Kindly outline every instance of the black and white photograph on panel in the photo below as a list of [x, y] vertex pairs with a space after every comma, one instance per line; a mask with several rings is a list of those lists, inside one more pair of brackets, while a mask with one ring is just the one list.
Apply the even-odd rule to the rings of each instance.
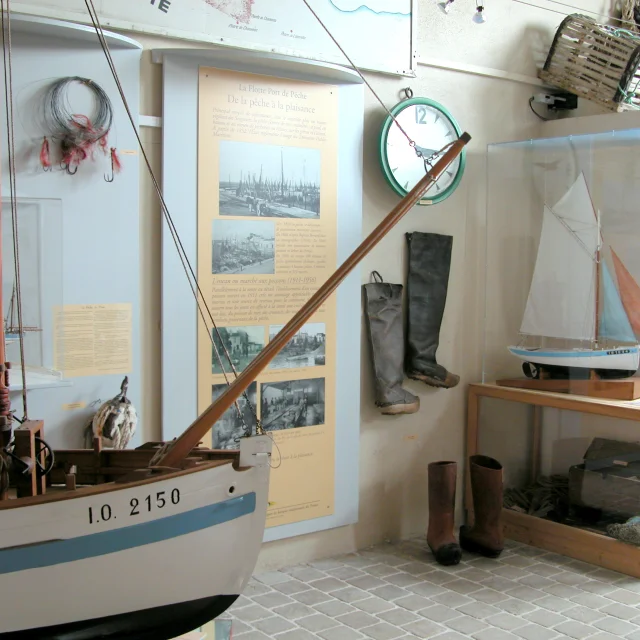
[[261, 352], [265, 344], [265, 326], [239, 326], [235, 327], [219, 327], [212, 330], [212, 374], [232, 373], [234, 369], [238, 373], [242, 372], [247, 365]]
[[231, 220], [214, 219], [212, 223], [212, 274], [233, 274], [240, 275], [275, 274], [275, 221]]
[[[309, 323], [304, 325], [274, 358], [268, 367], [272, 369], [279, 369], [305, 367], [320, 366], [325, 365], [325, 350], [326, 330], [325, 323]], [[284, 325], [270, 325], [269, 330], [269, 341], [273, 340]]]
[[313, 378], [309, 379], [277, 382], [266, 382], [261, 384], [261, 421], [265, 431], [272, 431], [313, 426], [324, 424], [325, 416], [325, 378]]
[[[236, 407], [235, 402], [216, 422], [212, 430], [212, 449], [235, 449], [239, 447], [238, 439], [250, 432], [255, 435], [256, 430], [257, 396], [257, 385], [255, 381], [250, 384], [245, 393], [238, 398]], [[212, 403], [227, 389], [227, 383], [212, 385]], [[245, 395], [249, 400], [251, 408], [247, 402]]]
[[221, 140], [219, 146], [219, 212], [221, 216], [276, 217], [283, 218], [320, 219], [320, 186], [321, 154], [319, 149], [301, 147], [273, 145], [239, 141]]

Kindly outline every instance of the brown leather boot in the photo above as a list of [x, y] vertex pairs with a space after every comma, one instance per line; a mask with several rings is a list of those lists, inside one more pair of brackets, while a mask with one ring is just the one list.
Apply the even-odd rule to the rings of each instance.
[[448, 461], [441, 461], [428, 464], [429, 518], [427, 542], [437, 562], [444, 566], [457, 565], [461, 559], [461, 549], [454, 535], [454, 524], [456, 485], [457, 463]]
[[460, 546], [466, 551], [477, 553], [490, 558], [497, 558], [504, 549], [504, 540], [501, 519], [501, 514], [503, 506], [503, 480], [502, 465], [496, 460], [486, 456], [476, 455], [469, 458], [475, 521], [473, 527], [463, 525], [460, 529]]

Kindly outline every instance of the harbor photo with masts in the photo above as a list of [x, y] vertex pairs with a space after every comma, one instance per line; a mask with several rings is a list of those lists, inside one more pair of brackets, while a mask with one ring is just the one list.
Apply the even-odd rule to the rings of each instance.
[[219, 212], [221, 216], [271, 217], [308, 219], [320, 219], [320, 176], [321, 154], [319, 149], [263, 144], [226, 140], [221, 140], [219, 148]]

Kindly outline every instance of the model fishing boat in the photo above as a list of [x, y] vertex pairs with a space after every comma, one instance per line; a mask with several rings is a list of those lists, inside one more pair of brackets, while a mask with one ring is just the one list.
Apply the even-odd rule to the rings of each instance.
[[525, 376], [536, 378], [543, 374], [553, 377], [585, 378], [594, 375], [603, 378], [626, 378], [636, 373], [640, 360], [640, 348], [636, 335], [640, 330], [640, 289], [612, 249], [611, 254], [619, 284], [618, 291], [604, 257], [599, 211], [594, 209], [585, 178], [582, 172], [570, 189], [554, 207], [544, 206], [542, 229], [532, 281], [520, 330], [526, 341], [531, 336], [566, 341], [571, 346], [510, 346], [508, 351], [522, 360]]
[[[200, 626], [224, 612], [243, 591], [254, 570], [263, 537], [266, 518], [272, 441], [255, 415], [255, 429], [247, 429], [236, 450], [216, 450], [199, 446], [203, 437], [243, 393], [337, 288], [349, 273], [429, 189], [469, 142], [470, 137], [467, 132], [433, 156], [431, 169], [238, 376], [222, 340], [214, 341], [224, 346], [218, 358], [227, 360], [234, 377], [223, 393], [176, 439], [170, 442], [152, 442], [132, 450], [106, 450], [96, 437], [93, 449], [53, 451], [46, 443], [43, 421], [26, 419], [15, 425], [9, 398], [3, 327], [0, 331], [0, 620], [0, 638], [20, 640], [168, 640]], [[136, 136], [168, 224], [175, 228], [136, 127], [92, 1], [84, 0]], [[177, 235], [174, 240], [203, 318], [211, 316]], [[24, 340], [19, 272], [16, 268], [18, 339]], [[15, 184], [15, 150], [10, 137], [8, 141], [11, 184]], [[11, 188], [12, 220], [15, 238], [15, 194]]]

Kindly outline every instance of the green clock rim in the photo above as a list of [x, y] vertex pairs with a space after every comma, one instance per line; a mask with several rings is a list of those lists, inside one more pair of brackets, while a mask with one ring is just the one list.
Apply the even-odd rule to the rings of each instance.
[[[393, 190], [402, 197], [406, 196], [408, 192], [397, 181], [391, 171], [386, 152], [386, 142], [389, 130], [393, 122], [391, 118], [387, 117], [380, 132], [379, 141], [379, 156], [384, 177]], [[444, 106], [432, 99], [423, 97], [414, 97], [402, 101], [393, 107], [390, 111], [393, 116], [410, 106], [417, 104], [433, 107], [442, 113], [452, 124], [458, 136], [462, 135], [462, 130], [453, 116]], [[453, 182], [442, 192], [432, 197], [427, 196], [418, 201], [418, 205], [436, 204], [448, 198], [457, 188], [462, 178], [466, 164], [466, 149], [463, 149], [460, 155], [460, 164]]]

